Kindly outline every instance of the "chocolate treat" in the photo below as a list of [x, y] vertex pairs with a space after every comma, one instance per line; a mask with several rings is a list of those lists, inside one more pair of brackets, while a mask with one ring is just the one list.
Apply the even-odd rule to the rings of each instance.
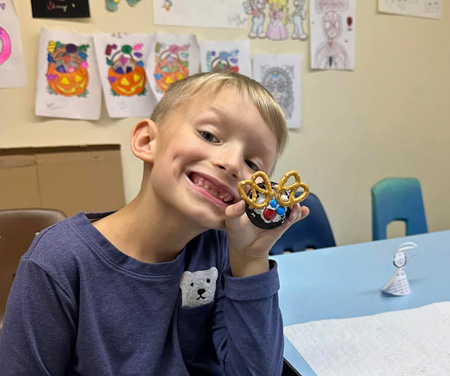
[[[291, 210], [289, 207], [284, 207], [278, 203], [274, 196], [273, 196], [269, 202], [269, 204], [267, 207], [259, 209], [255, 208], [250, 208], [248, 204], [246, 204], [246, 212], [248, 217], [253, 224], [258, 227], [264, 229], [273, 229], [278, 227], [282, 225], [289, 217]], [[264, 202], [266, 198], [265, 194], [257, 192], [256, 203]], [[252, 198], [252, 194], [251, 190], [247, 193], [248, 197]], [[262, 188], [264, 187], [264, 183], [257, 184]], [[284, 199], [288, 202], [288, 195], [285, 195]], [[277, 184], [271, 181], [272, 188]]]
[[[262, 171], [257, 171], [252, 175], [251, 179], [242, 181], [238, 183], [238, 191], [241, 197], [246, 203], [246, 212], [251, 222], [256, 226], [263, 229], [272, 229], [281, 226], [289, 216], [293, 205], [302, 201], [309, 195], [309, 186], [301, 181], [300, 176], [297, 171], [290, 171], [283, 175], [279, 183], [271, 182], [266, 174]], [[294, 184], [285, 185], [292, 176], [295, 180]], [[244, 186], [250, 186], [250, 189], [246, 194], [243, 189]], [[303, 188], [303, 193], [296, 195], [298, 188]], [[256, 183], [256, 179], [262, 179], [262, 183]]]

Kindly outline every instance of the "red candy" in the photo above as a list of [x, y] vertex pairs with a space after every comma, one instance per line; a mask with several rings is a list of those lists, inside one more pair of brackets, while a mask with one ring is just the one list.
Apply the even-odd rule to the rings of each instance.
[[267, 209], [265, 209], [263, 213], [264, 217], [266, 220], [271, 221], [275, 218], [277, 214], [275, 210]]

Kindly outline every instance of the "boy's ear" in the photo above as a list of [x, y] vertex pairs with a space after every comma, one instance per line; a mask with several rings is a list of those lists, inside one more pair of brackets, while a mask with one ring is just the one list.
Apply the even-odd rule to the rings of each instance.
[[158, 132], [158, 127], [152, 120], [148, 119], [143, 119], [135, 126], [132, 132], [131, 137], [131, 148], [134, 155], [145, 162], [153, 163], [155, 153], [156, 149], [156, 144]]

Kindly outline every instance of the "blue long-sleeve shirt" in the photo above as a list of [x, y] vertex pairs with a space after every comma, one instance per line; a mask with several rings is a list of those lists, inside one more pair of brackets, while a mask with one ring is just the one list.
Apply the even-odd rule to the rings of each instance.
[[79, 214], [38, 234], [28, 252], [21, 259], [9, 298], [0, 340], [0, 375], [121, 375], [185, 376], [190, 375], [240, 375], [281, 375], [283, 344], [282, 321], [278, 303], [279, 284], [276, 264], [271, 261], [271, 268], [267, 273], [245, 278], [232, 278], [229, 268], [226, 234], [221, 231], [210, 230], [200, 235], [187, 244], [175, 260], [166, 263], [152, 264], [141, 262], [126, 255], [113, 246], [91, 223], [90, 219], [96, 219], [107, 214]]

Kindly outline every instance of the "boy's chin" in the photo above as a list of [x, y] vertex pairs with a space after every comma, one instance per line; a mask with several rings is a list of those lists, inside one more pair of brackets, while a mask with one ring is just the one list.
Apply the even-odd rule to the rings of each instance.
[[226, 226], [225, 221], [225, 219], [214, 219], [204, 218], [199, 221], [197, 217], [195, 220], [206, 230], [211, 230], [209, 229], [218, 230], [225, 230]]

